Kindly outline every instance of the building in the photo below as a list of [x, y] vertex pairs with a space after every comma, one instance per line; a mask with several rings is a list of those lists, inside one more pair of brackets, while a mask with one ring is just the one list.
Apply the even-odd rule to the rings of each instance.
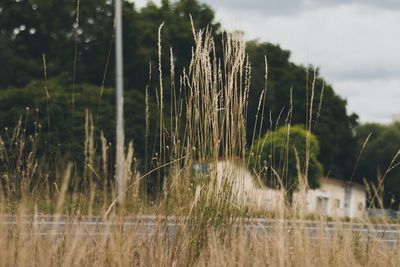
[[[306, 191], [302, 194], [298, 192], [295, 192], [292, 199], [294, 207], [305, 211], [305, 213], [334, 217], [346, 217], [353, 218], [365, 216], [366, 200], [366, 192], [365, 187], [359, 184], [332, 178], [322, 177], [320, 180], [320, 188]], [[234, 201], [238, 204], [258, 209], [273, 211], [283, 210], [284, 206], [285, 195], [283, 190], [270, 189], [264, 186], [253, 177], [246, 167], [231, 161], [219, 161], [216, 166], [217, 180], [219, 185], [228, 178], [231, 183], [235, 198]]]
[[226, 181], [229, 179], [233, 192], [235, 192], [233, 201], [238, 205], [260, 210], [269, 210], [273, 211], [284, 207], [284, 194], [283, 190], [278, 190], [270, 189], [262, 185], [262, 182], [257, 183], [255, 179], [246, 166], [241, 165], [240, 163], [236, 163], [232, 161], [219, 161], [216, 166], [217, 179], [218, 183], [216, 184], [222, 184], [222, 181]]
[[306, 212], [313, 213], [325, 216], [338, 217], [347, 217], [352, 218], [364, 216], [366, 211], [366, 199], [367, 197], [365, 187], [359, 184], [332, 178], [322, 177], [320, 180], [320, 188], [312, 190], [308, 190], [305, 201], [299, 193], [294, 193], [293, 200], [294, 204], [300, 206], [304, 206]]

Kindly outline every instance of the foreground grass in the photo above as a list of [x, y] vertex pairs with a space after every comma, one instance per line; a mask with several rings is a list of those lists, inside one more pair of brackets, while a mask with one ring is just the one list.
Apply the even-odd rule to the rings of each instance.
[[26, 217], [22, 207], [18, 207], [19, 212], [6, 220], [2, 217], [0, 225], [0, 266], [7, 266], [400, 266], [400, 248], [397, 244], [385, 243], [378, 237], [367, 239], [338, 223], [333, 234], [329, 235], [324, 231], [327, 221], [321, 221], [315, 224], [315, 229], [311, 234], [304, 224], [294, 224], [289, 228], [284, 220], [279, 220], [271, 227], [249, 229], [245, 220], [225, 216], [219, 220], [193, 213], [188, 217], [173, 217], [168, 225], [164, 216], [154, 217], [150, 228], [147, 221], [133, 220], [137, 223], [132, 226], [132, 214], [128, 215], [123, 209], [100, 221], [111, 224], [89, 226], [81, 220], [88, 220], [76, 215], [69, 215], [61, 217], [53, 216], [54, 222], [61, 222], [62, 226], [55, 223], [44, 225], [33, 216]]

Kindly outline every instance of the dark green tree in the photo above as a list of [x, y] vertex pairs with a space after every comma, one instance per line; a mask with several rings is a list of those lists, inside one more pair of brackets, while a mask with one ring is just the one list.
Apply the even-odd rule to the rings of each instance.
[[[373, 123], [364, 124], [357, 127], [357, 133], [358, 149], [360, 152], [364, 146], [364, 150], [360, 155], [360, 160], [353, 179], [363, 184], [364, 180], [378, 188], [376, 197], [373, 189], [371, 195], [374, 199], [373, 204], [377, 205], [377, 198], [383, 197], [382, 201], [387, 208], [391, 208], [398, 209], [400, 202], [400, 167], [398, 166], [400, 160], [397, 154], [400, 149], [400, 122], [396, 122], [388, 125], [384, 125]], [[383, 191], [383, 196], [380, 195], [380, 191]], [[368, 135], [369, 137], [367, 142]]]
[[[7, 1], [0, 3], [1, 14], [0, 19], [0, 57], [2, 64], [8, 67], [0, 69], [0, 88], [5, 88], [9, 86], [24, 86], [33, 80], [39, 80], [44, 78], [43, 67], [43, 54], [47, 62], [47, 76], [52, 79], [57, 78], [65, 85], [70, 85], [74, 82], [100, 85], [104, 82], [106, 86], [114, 85], [113, 14], [113, 1], [101, 0], [87, 0], [79, 2], [79, 9], [76, 1], [20, 0], [22, 1]], [[164, 0], [159, 7], [151, 3], [138, 12], [132, 2], [124, 1], [123, 17], [124, 39], [125, 81], [126, 89], [134, 89], [143, 91], [148, 82], [149, 62], [153, 64], [153, 72], [157, 74], [158, 55], [157, 48], [158, 28], [164, 21], [165, 25], [162, 35], [164, 69], [169, 73], [170, 48], [174, 49], [174, 59], [178, 74], [190, 59], [193, 40], [192, 28], [189, 16], [192, 15], [194, 26], [198, 29], [209, 27], [215, 35], [219, 30], [219, 24], [214, 22], [214, 13], [209, 7], [194, 0], [182, 0], [174, 3]]]

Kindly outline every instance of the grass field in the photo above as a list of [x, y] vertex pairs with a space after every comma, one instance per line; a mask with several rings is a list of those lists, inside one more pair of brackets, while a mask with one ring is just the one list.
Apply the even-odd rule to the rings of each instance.
[[[336, 227], [333, 235], [326, 236], [325, 228], [328, 218], [317, 218], [317, 228], [312, 235], [302, 224], [287, 228], [285, 222], [305, 218], [296, 210], [289, 206], [274, 214], [251, 210], [243, 203], [235, 203], [231, 179], [225, 178], [217, 186], [216, 171], [212, 169], [206, 179], [194, 179], [192, 167], [195, 162], [217, 163], [220, 158], [237, 161], [246, 164], [248, 160], [247, 155], [257, 155], [258, 151], [246, 146], [249, 139], [256, 140], [259, 136], [259, 126], [255, 128], [253, 136], [246, 136], [247, 101], [250, 88], [251, 67], [247, 60], [244, 43], [234, 36], [226, 36], [223, 55], [220, 59], [214, 49], [214, 40], [207, 31], [195, 32], [195, 45], [191, 63], [186, 72], [182, 73], [180, 82], [170, 81], [172, 87], [177, 89], [170, 92], [172, 103], [170, 107], [164, 107], [163, 100], [165, 94], [162, 68], [160, 63], [157, 114], [159, 120], [155, 159], [156, 167], [143, 174], [135, 169], [134, 149], [131, 144], [127, 147], [124, 173], [126, 190], [120, 195], [116, 195], [113, 185], [106, 184], [112, 174], [108, 171], [109, 158], [107, 142], [102, 135], [100, 144], [95, 144], [91, 114], [87, 112], [86, 133], [83, 170], [79, 170], [74, 163], [60, 164], [54, 177], [49, 180], [47, 169], [52, 163], [51, 158], [39, 156], [37, 144], [39, 135], [26, 136], [22, 122], [0, 140], [1, 178], [1, 196], [0, 213], [12, 215], [12, 223], [0, 223], [0, 265], [5, 266], [281, 266], [400, 266], [400, 250], [398, 244], [388, 244], [380, 242], [378, 237], [367, 239], [341, 226]], [[270, 216], [280, 221], [273, 230], [245, 231], [245, 219], [255, 215], [262, 217]], [[126, 217], [152, 213], [156, 218], [151, 231], [137, 230], [141, 227], [125, 229]], [[119, 223], [117, 227], [103, 227], [100, 234], [75, 223], [85, 216], [99, 215], [106, 222]], [[45, 234], [34, 219], [26, 221], [25, 216], [37, 216], [43, 214], [52, 214], [56, 222], [62, 217], [63, 227], [51, 226]], [[157, 198], [149, 198], [144, 192], [144, 179], [156, 179], [163, 191]], [[176, 218], [174, 232], [166, 231], [164, 219], [167, 215]], [[261, 109], [266, 95], [265, 89], [260, 98], [257, 122], [263, 122], [266, 116]], [[81, 180], [81, 190], [77, 192], [70, 183], [74, 180]], [[299, 173], [300, 180], [307, 181], [307, 177]], [[358, 222], [367, 225], [371, 222], [366, 219]], [[175, 68], [171, 61], [171, 72]]]

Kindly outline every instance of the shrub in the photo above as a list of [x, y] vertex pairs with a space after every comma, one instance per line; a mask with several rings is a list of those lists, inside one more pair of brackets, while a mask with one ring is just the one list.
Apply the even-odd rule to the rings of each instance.
[[260, 175], [261, 179], [267, 186], [274, 187], [283, 187], [290, 194], [297, 189], [299, 182], [299, 178], [306, 178], [307, 184], [310, 188], [316, 188], [319, 186], [318, 179], [322, 172], [323, 168], [318, 159], [319, 147], [319, 143], [317, 139], [313, 134], [309, 133], [301, 126], [284, 126], [275, 131], [271, 131], [267, 133], [255, 143], [250, 152], [249, 159], [249, 167], [258, 175]]

